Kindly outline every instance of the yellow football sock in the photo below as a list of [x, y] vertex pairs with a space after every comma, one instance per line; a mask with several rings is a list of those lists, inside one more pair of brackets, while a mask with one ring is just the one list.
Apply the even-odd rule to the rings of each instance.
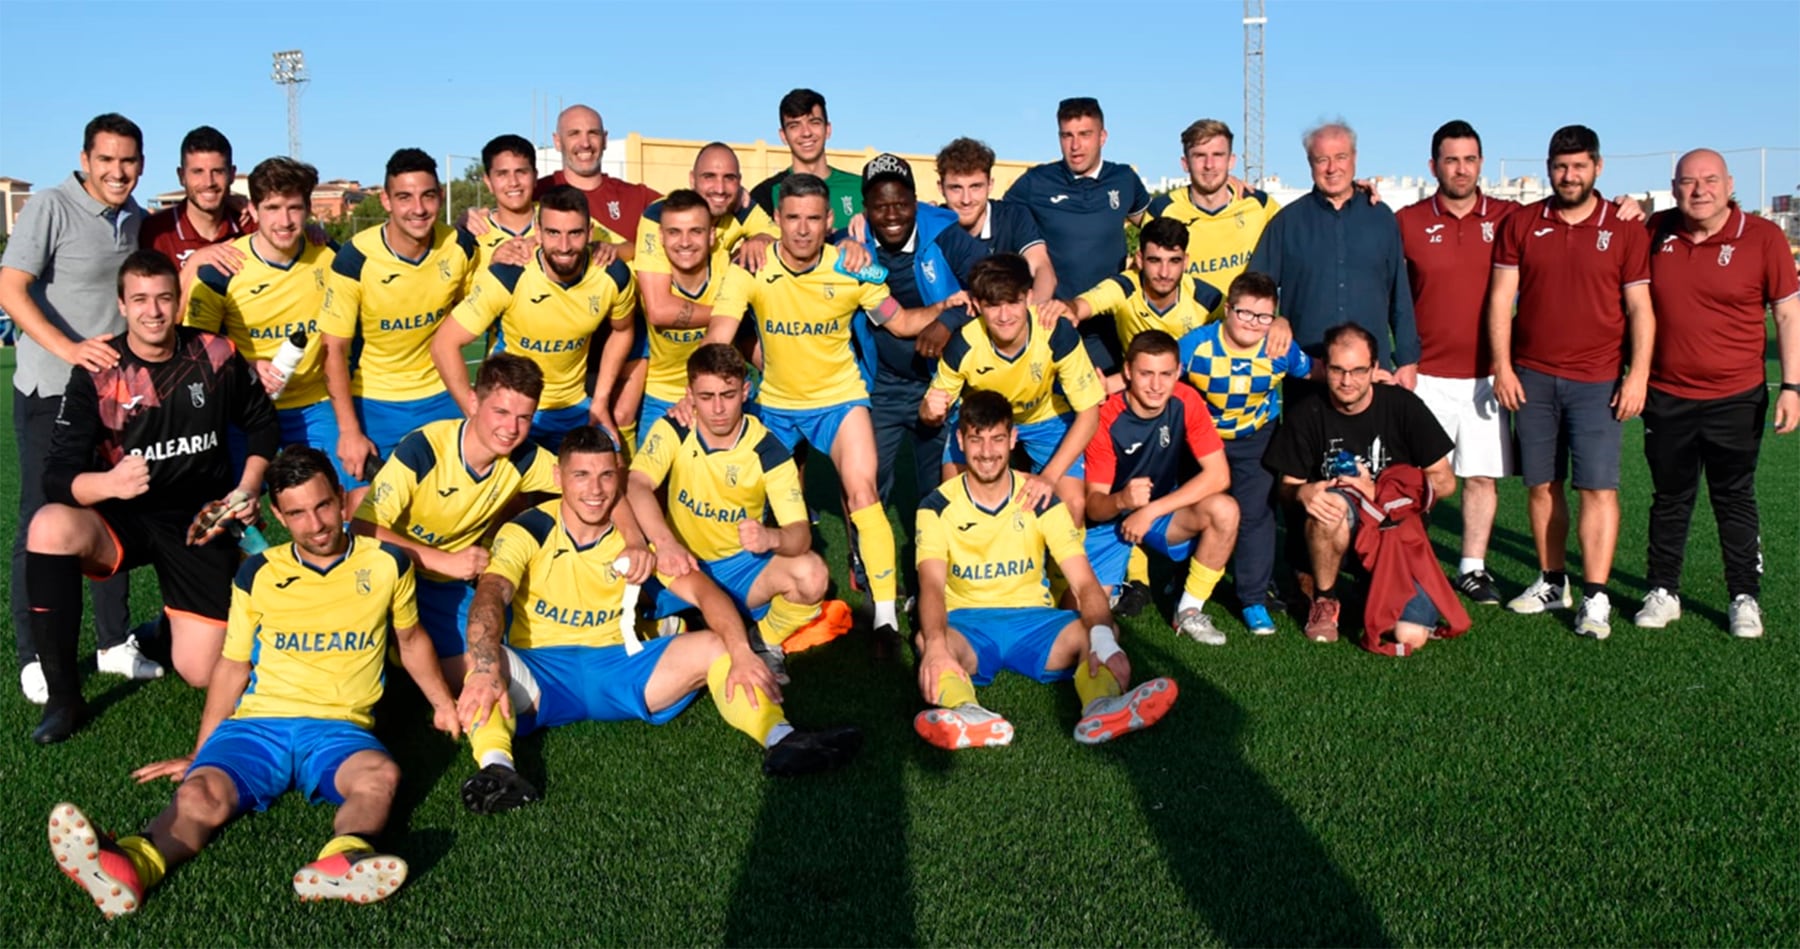
[[1078, 659], [1074, 673], [1074, 685], [1084, 709], [1097, 698], [1113, 697], [1121, 694], [1121, 688], [1111, 672], [1105, 665], [1099, 665], [1097, 673], [1089, 674], [1088, 658], [1084, 655]]
[[635, 453], [637, 446], [637, 423], [633, 421], [627, 424], [619, 426], [619, 431], [621, 443], [620, 448], [621, 460], [627, 464]]
[[1186, 593], [1204, 602], [1209, 599], [1223, 574], [1223, 569], [1206, 566], [1196, 559], [1191, 560], [1184, 588]]
[[895, 543], [891, 527], [883, 507], [877, 503], [850, 514], [850, 519], [857, 532], [857, 543], [869, 582], [871, 599], [877, 602], [891, 602], [896, 599], [897, 587]]
[[1149, 583], [1148, 562], [1147, 556], [1141, 547], [1133, 546], [1130, 551], [1128, 559], [1126, 580], [1142, 584], [1147, 587]]
[[484, 722], [469, 733], [472, 755], [478, 766], [482, 766], [488, 754], [496, 752], [506, 755], [508, 759], [512, 759], [513, 741], [516, 730], [516, 716], [503, 716], [496, 707]]
[[819, 615], [820, 607], [816, 604], [807, 605], [794, 603], [778, 593], [771, 599], [768, 611], [759, 623], [764, 642], [773, 645], [778, 645]]
[[776, 726], [786, 722], [784, 710], [760, 689], [755, 690], [756, 707], [752, 708], [748, 697], [741, 688], [728, 698], [725, 691], [730, 665], [730, 655], [722, 655], [714, 660], [707, 673], [708, 690], [722, 718], [734, 728], [751, 736], [764, 745], [769, 734]]
[[935, 702], [939, 707], [952, 708], [966, 704], [978, 704], [974, 688], [970, 680], [964, 676], [951, 672], [947, 672], [940, 675], [938, 682], [938, 690]]
[[364, 838], [353, 835], [342, 835], [333, 838], [322, 848], [315, 860], [322, 860], [338, 854], [357, 852], [371, 852], [375, 849]]
[[127, 856], [137, 873], [142, 888], [146, 891], [158, 884], [167, 873], [167, 861], [149, 840], [139, 835], [131, 835], [117, 839], [116, 844]]

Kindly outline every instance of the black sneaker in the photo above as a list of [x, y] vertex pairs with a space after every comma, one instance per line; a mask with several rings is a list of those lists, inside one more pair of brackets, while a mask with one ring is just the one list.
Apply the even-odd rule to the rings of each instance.
[[816, 731], [795, 730], [766, 751], [762, 771], [767, 776], [785, 777], [817, 773], [842, 767], [860, 750], [863, 740], [860, 730], [852, 726], [843, 726]]
[[1483, 569], [1461, 574], [1455, 581], [1456, 589], [1474, 603], [1484, 605], [1500, 605], [1501, 597], [1495, 579], [1487, 570]]
[[1288, 604], [1282, 595], [1280, 589], [1275, 583], [1271, 582], [1265, 594], [1264, 606], [1271, 613], [1285, 613], [1288, 609]]
[[69, 738], [81, 727], [87, 716], [86, 703], [78, 699], [72, 702], [52, 702], [46, 706], [39, 723], [30, 735], [34, 742], [41, 745], [59, 743]]
[[1113, 610], [1116, 615], [1137, 616], [1152, 600], [1151, 592], [1147, 585], [1134, 581], [1128, 581], [1123, 584]]
[[900, 654], [900, 637], [897, 628], [892, 625], [885, 624], [876, 627], [871, 631], [870, 652], [871, 658], [878, 662], [890, 661]]
[[466, 780], [461, 787], [461, 799], [466, 809], [475, 814], [494, 814], [512, 810], [541, 799], [537, 790], [513, 768], [498, 764], [489, 764]]

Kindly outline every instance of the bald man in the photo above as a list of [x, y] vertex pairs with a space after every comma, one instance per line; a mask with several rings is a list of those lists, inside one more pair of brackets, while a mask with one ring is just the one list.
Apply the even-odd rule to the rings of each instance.
[[1731, 197], [1734, 185], [1722, 155], [1701, 148], [1680, 158], [1672, 184], [1677, 207], [1651, 217], [1650, 291], [1658, 323], [1644, 410], [1644, 451], [1655, 486], [1649, 524], [1647, 574], [1651, 590], [1634, 620], [1638, 627], [1661, 628], [1681, 617], [1679, 586], [1688, 531], [1700, 479], [1703, 471], [1717, 522], [1730, 604], [1728, 626], [1734, 638], [1759, 638], [1763, 629], [1758, 597], [1762, 561], [1755, 478], [1769, 400], [1764, 359], [1766, 340], [1765, 309], [1774, 312], [1782, 378], [1775, 404], [1775, 432], [1789, 434], [1800, 424], [1800, 287], [1785, 236], [1773, 222], [1745, 213]]
[[625, 238], [628, 247], [637, 240], [639, 221], [646, 207], [662, 195], [645, 185], [631, 183], [605, 174], [602, 168], [602, 158], [606, 147], [607, 133], [600, 114], [589, 106], [578, 104], [564, 109], [559, 115], [553, 143], [562, 157], [562, 169], [539, 179], [534, 199], [554, 185], [570, 184], [586, 194], [593, 218], [609, 230]]

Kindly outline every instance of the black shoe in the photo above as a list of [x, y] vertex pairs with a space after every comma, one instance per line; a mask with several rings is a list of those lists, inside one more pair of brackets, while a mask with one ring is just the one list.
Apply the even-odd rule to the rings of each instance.
[[47, 706], [38, 725], [33, 731], [31, 736], [33, 741], [41, 745], [59, 743], [69, 738], [79, 729], [86, 717], [87, 710], [84, 702], [78, 702], [61, 704], [53, 703]]
[[1117, 615], [1136, 616], [1152, 602], [1151, 592], [1147, 585], [1134, 581], [1127, 581], [1122, 587], [1112, 611]]
[[876, 626], [871, 632], [870, 653], [872, 659], [878, 662], [889, 662], [900, 654], [900, 637], [897, 629], [893, 625]]
[[512, 810], [541, 799], [537, 790], [514, 769], [498, 764], [489, 764], [466, 780], [461, 787], [461, 799], [466, 809], [475, 814], [494, 814]]
[[1288, 605], [1282, 596], [1279, 587], [1272, 582], [1265, 594], [1264, 606], [1271, 613], [1282, 613], [1287, 611]]
[[766, 750], [763, 771], [766, 776], [786, 777], [816, 773], [843, 767], [860, 749], [864, 740], [860, 730], [852, 726], [842, 726], [816, 731], [793, 731], [779, 742]]
[[1456, 589], [1476, 604], [1487, 605], [1500, 605], [1501, 596], [1495, 579], [1487, 570], [1483, 569], [1461, 574], [1455, 581]]

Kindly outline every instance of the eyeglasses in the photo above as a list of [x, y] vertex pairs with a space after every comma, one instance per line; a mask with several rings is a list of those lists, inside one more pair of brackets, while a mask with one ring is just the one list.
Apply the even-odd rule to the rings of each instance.
[[1272, 312], [1264, 313], [1244, 308], [1234, 308], [1230, 311], [1234, 317], [1244, 322], [1256, 325], [1271, 325], [1276, 315]]
[[1367, 366], [1352, 368], [1333, 366], [1327, 366], [1327, 372], [1330, 377], [1337, 378], [1344, 378], [1354, 380], [1361, 380], [1367, 378], [1373, 370], [1374, 366]]

